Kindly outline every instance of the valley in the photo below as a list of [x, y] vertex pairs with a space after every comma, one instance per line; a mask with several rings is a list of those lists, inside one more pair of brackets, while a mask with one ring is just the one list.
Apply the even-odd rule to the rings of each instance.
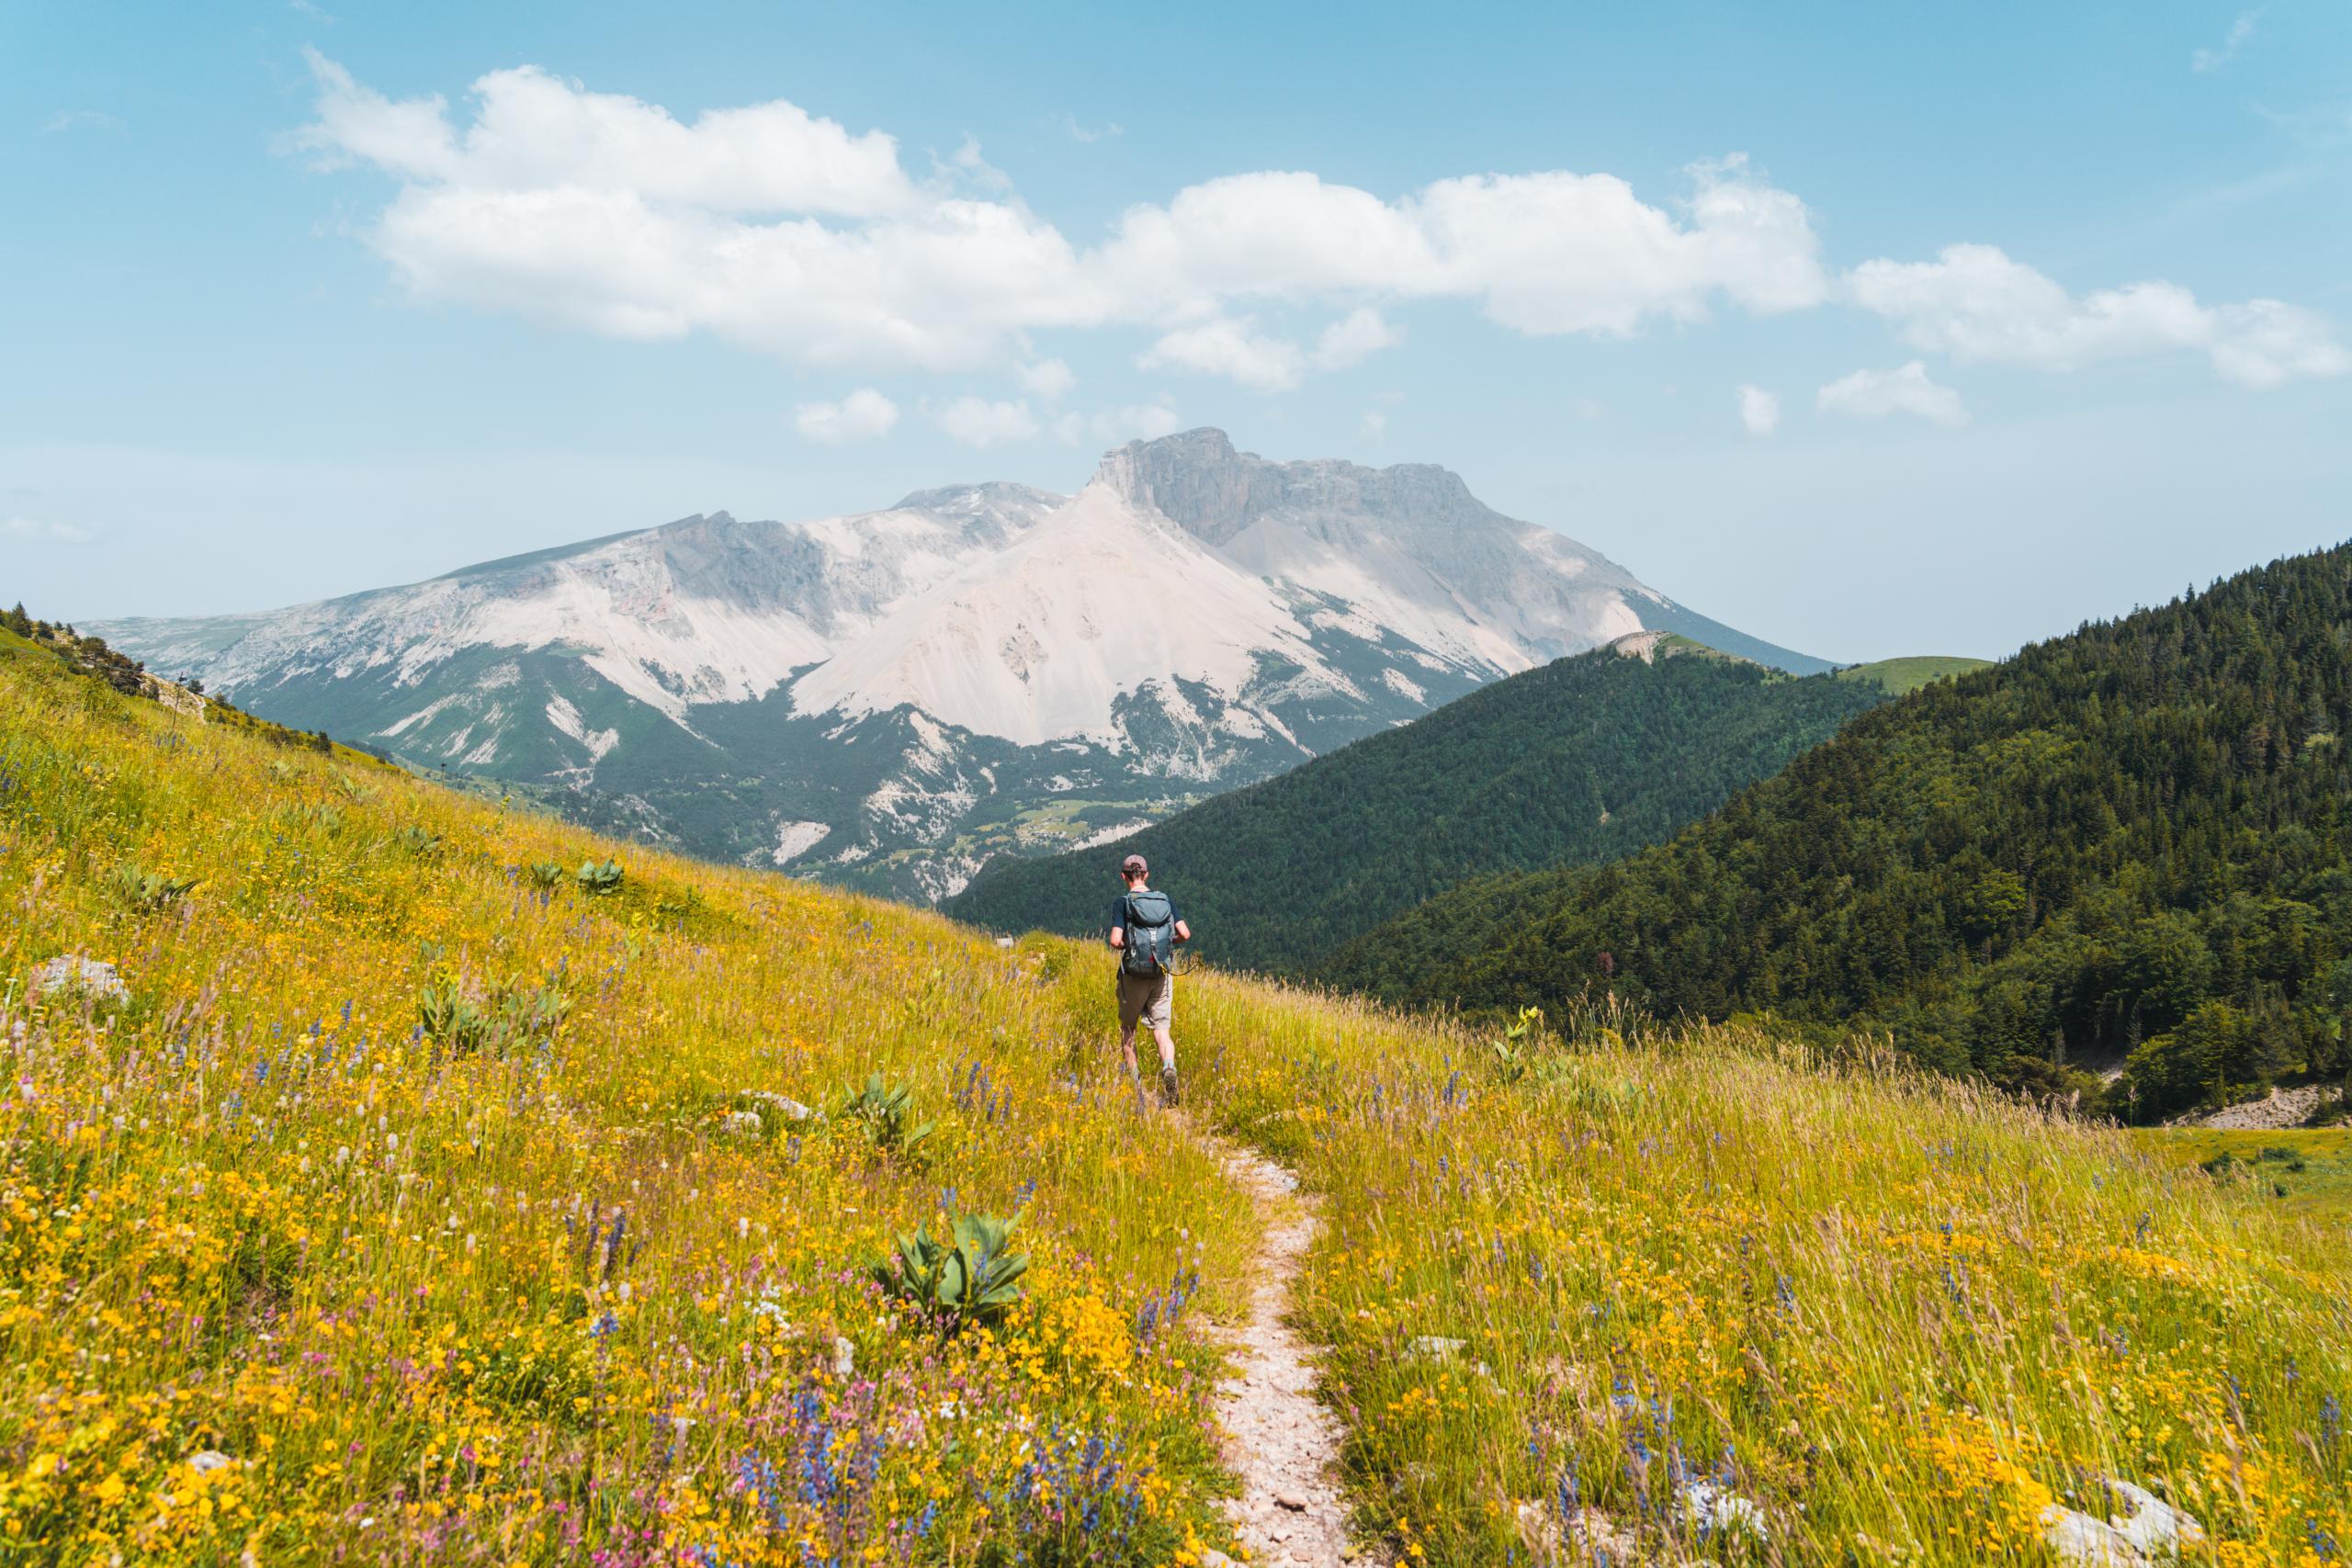
[[1791, 761], [1885, 697], [1875, 684], [1831, 676], [1788, 677], [1672, 635], [1635, 632], [1603, 648], [1502, 679], [1412, 722], [1360, 740], [1258, 785], [1216, 796], [1153, 825], [1062, 855], [1001, 859], [942, 908], [953, 916], [997, 930], [1093, 933], [1115, 864], [1138, 852], [1174, 878], [1215, 961], [1227, 967], [1300, 976], [1357, 935], [1459, 884], [1491, 875], [1612, 859], [1666, 837]]

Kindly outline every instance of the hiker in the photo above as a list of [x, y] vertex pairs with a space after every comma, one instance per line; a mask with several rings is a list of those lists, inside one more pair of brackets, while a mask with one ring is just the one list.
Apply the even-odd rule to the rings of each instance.
[[1148, 887], [1147, 862], [1140, 854], [1129, 854], [1120, 867], [1125, 889], [1112, 907], [1107, 941], [1119, 956], [1117, 988], [1122, 1052], [1131, 1077], [1139, 1075], [1134, 1043], [1138, 1022], [1148, 1022], [1159, 1049], [1161, 1101], [1171, 1108], [1178, 1102], [1178, 1081], [1170, 1027], [1172, 987], [1176, 945], [1191, 941], [1191, 932], [1168, 894]]

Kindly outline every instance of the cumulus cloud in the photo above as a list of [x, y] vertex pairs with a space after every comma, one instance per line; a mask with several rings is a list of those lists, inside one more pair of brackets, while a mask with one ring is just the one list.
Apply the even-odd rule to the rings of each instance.
[[2188, 350], [2205, 352], [2218, 374], [2241, 385], [2261, 389], [2299, 378], [2342, 375], [2352, 364], [2324, 317], [2272, 299], [2205, 306], [2187, 288], [2162, 281], [2141, 282], [2075, 297], [2045, 275], [1987, 244], [1947, 246], [1933, 262], [1870, 261], [1848, 275], [1847, 294], [1856, 304], [1892, 321], [1905, 343], [1962, 361], [2009, 364], [2044, 371], [2068, 371], [2098, 362]]
[[1050, 402], [1064, 397], [1076, 386], [1076, 377], [1065, 361], [1057, 358], [1022, 367], [1016, 374], [1025, 390]]
[[1817, 389], [1816, 409], [1866, 418], [1883, 418], [1894, 413], [1908, 413], [1952, 427], [1966, 424], [1969, 418], [1957, 390], [1934, 383], [1922, 361], [1914, 360], [1894, 370], [1860, 369]]
[[853, 391], [838, 403], [822, 401], [800, 404], [795, 409], [794, 426], [804, 438], [828, 445], [841, 445], [878, 437], [888, 433], [897, 423], [899, 412], [894, 401], [876, 389], [865, 388]]
[[0, 518], [0, 537], [29, 542], [76, 544], [88, 542], [92, 536], [89, 532], [76, 525], [17, 515]]
[[[657, 340], [702, 331], [798, 362], [965, 369], [1018, 364], [1035, 331], [1125, 326], [1152, 333], [1151, 363], [1204, 370], [1272, 389], [1296, 385], [1308, 369], [1350, 363], [1395, 339], [1374, 302], [1462, 299], [1521, 333], [1631, 336], [1654, 321], [1699, 321], [1721, 301], [1765, 313], [1816, 305], [1828, 288], [1806, 208], [1733, 160], [1694, 167], [1687, 198], [1670, 208], [1645, 202], [1619, 177], [1557, 171], [1443, 179], [1392, 200], [1299, 172], [1255, 172], [1211, 180], [1128, 209], [1099, 244], [1078, 245], [1020, 202], [969, 141], [922, 180], [910, 176], [888, 133], [853, 130], [781, 100], [678, 119], [662, 107], [522, 66], [481, 76], [460, 107], [437, 96], [393, 100], [314, 52], [315, 117], [285, 142], [320, 168], [368, 167], [395, 182], [395, 193], [364, 232], [413, 297], [527, 315], [615, 336]], [[1256, 323], [1252, 311], [1274, 308], [1329, 321], [1312, 349]]]
[[954, 439], [978, 448], [1037, 437], [1041, 428], [1026, 400], [992, 401], [968, 395], [957, 399], [937, 411], [933, 417], [941, 429]]
[[1164, 334], [1137, 362], [1142, 369], [1175, 367], [1227, 377], [1242, 385], [1263, 390], [1286, 390], [1300, 384], [1306, 358], [1295, 343], [1260, 333], [1253, 318], [1219, 318]]
[[1767, 436], [1775, 430], [1780, 419], [1780, 401], [1777, 395], [1752, 385], [1742, 385], [1736, 390], [1738, 413], [1743, 426], [1751, 436]]
[[2255, 32], [2259, 11], [2247, 11], [2236, 17], [2223, 41], [2218, 48], [2199, 48], [2192, 53], [2191, 63], [2193, 71], [2201, 73], [2215, 71], [2229, 63]]
[[1259, 171], [1213, 178], [1127, 208], [1098, 242], [1074, 241], [1028, 208], [970, 138], [917, 178], [887, 131], [853, 130], [782, 100], [707, 111], [690, 119], [526, 65], [481, 75], [459, 106], [436, 96], [394, 100], [314, 52], [315, 116], [284, 142], [320, 169], [368, 168], [392, 182], [392, 195], [361, 231], [412, 298], [519, 314], [616, 337], [654, 340], [704, 333], [797, 363], [955, 371], [1014, 369], [1033, 359], [1035, 333], [1114, 328], [1143, 333], [1143, 362], [1281, 391], [1398, 341], [1387, 313], [1419, 300], [1462, 300], [1516, 333], [1626, 339], [1659, 323], [1696, 323], [1726, 305], [1760, 315], [1804, 310], [1837, 298], [1887, 318], [1920, 350], [2055, 369], [2158, 350], [2198, 349], [2228, 378], [2255, 387], [2348, 368], [2325, 320], [2277, 299], [2208, 306], [2175, 285], [2147, 281], [2078, 297], [1991, 245], [1953, 245], [1931, 262], [1872, 261], [1833, 281], [1806, 205], [1735, 157], [1691, 166], [1679, 199], [1646, 202], [1617, 175], [1556, 170], [1447, 177], [1390, 198], [1301, 171]]
[[1317, 366], [1327, 369], [1345, 368], [1360, 363], [1374, 353], [1401, 343], [1403, 334], [1390, 325], [1376, 309], [1362, 307], [1327, 327], [1318, 338], [1315, 359]]

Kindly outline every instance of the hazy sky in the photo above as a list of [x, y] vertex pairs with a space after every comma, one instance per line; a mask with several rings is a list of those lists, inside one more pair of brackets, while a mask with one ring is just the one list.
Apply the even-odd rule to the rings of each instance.
[[1401, 7], [936, 6], [273, 4], [12, 5], [0, 17], [0, 597], [69, 618], [251, 609], [419, 578], [474, 560], [717, 509], [787, 519], [884, 505], [914, 488], [986, 477], [1075, 489], [1109, 444], [1204, 423], [1265, 455], [1444, 463], [1498, 509], [1564, 529], [1694, 607], [1773, 640], [1840, 660], [1938, 650], [1993, 655], [2263, 558], [2352, 536], [2352, 6]]

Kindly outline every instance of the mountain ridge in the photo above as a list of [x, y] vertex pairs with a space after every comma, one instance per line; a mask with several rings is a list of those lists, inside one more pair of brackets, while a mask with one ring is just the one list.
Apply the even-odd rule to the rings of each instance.
[[1334, 953], [1317, 977], [1401, 1003], [1486, 1010], [1566, 1006], [1604, 990], [1666, 1016], [1707, 1019], [1769, 1010], [1804, 1027], [1881, 1031], [1929, 1065], [2057, 1092], [2142, 1119], [2171, 1113], [2232, 1087], [2352, 1068], [2352, 545], [2250, 569], [2188, 597], [2031, 646], [1996, 665], [1936, 682], [1877, 709], [1672, 839], [1611, 865], [1498, 877], [1442, 895]]
[[[1056, 847], [1275, 773], [1521, 670], [1646, 626], [1707, 623], [1583, 545], [1484, 507], [1459, 477], [1431, 464], [1370, 468], [1335, 458], [1274, 463], [1206, 429], [1113, 449], [1072, 497], [1002, 480], [916, 489], [891, 508], [792, 523], [739, 519], [724, 510], [466, 566], [418, 582], [262, 613], [97, 623], [108, 641], [159, 668], [196, 675], [265, 716], [382, 748], [407, 761], [532, 788], [580, 818], [723, 859], [775, 862], [799, 873], [926, 898], [956, 890], [992, 854]], [[1746, 639], [1767, 657], [1806, 670], [1824, 662]]]

